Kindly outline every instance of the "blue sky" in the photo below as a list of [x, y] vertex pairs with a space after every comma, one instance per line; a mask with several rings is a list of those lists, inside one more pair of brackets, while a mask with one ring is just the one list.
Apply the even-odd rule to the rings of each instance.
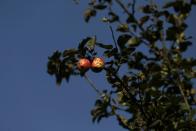
[[[69, 84], [65, 83], [59, 89], [56, 85], [53, 77], [49, 76], [46, 72], [47, 57], [55, 50], [63, 50], [66, 48], [72, 48], [77, 46], [78, 42], [87, 36], [92, 35], [97, 35], [99, 39], [108, 42], [112, 41], [109, 29], [106, 26], [97, 24], [93, 19], [91, 23], [87, 24], [83, 21], [82, 14], [86, 6], [84, 2], [76, 6], [72, 0], [0, 0], [0, 73], [1, 71], [0, 80], [0, 131], [76, 131], [80, 130], [89, 131], [106, 131], [110, 130], [115, 131], [120, 131], [121, 129], [118, 124], [114, 119], [105, 119], [99, 124], [92, 124], [90, 114], [90, 110], [93, 106], [97, 95], [89, 86], [83, 78], [72, 78]], [[192, 14], [188, 22], [191, 27], [188, 31], [194, 38], [194, 43], [196, 40], [196, 33], [195, 29], [196, 17]], [[90, 74], [94, 81], [96, 77], [96, 83], [99, 88], [105, 86], [103, 77], [99, 74], [94, 75]], [[188, 54], [195, 57], [196, 55], [195, 51], [196, 46], [193, 46]], [[196, 12], [195, 8], [192, 12]]]

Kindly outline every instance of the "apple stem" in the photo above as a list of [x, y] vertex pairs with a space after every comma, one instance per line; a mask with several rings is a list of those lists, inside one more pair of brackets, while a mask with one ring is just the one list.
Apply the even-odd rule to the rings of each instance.
[[89, 78], [85, 73], [84, 76], [84, 77], [93, 89], [101, 96], [102, 96], [102, 94], [95, 85]]

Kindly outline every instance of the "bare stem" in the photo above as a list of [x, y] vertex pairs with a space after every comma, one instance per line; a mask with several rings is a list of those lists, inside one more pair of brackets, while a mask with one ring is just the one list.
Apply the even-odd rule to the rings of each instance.
[[112, 33], [112, 37], [115, 45], [115, 48], [118, 49], [116, 39], [115, 40], [114, 32], [111, 25], [109, 25], [111, 33]]
[[126, 13], [129, 15], [131, 15], [131, 13], [129, 11], [122, 2], [121, 0], [115, 0], [125, 12]]
[[136, 0], [133, 0], [132, 7], [132, 14], [134, 15], [135, 14], [135, 10]]
[[95, 89], [95, 92], [101, 96], [102, 94], [95, 85], [88, 77], [85, 73], [84, 77], [93, 89], [94, 91]]

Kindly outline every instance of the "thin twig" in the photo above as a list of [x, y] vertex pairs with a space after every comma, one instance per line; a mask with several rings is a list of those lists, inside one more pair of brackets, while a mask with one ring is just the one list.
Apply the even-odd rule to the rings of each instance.
[[116, 49], [118, 49], [116, 40], [114, 34], [114, 32], [111, 25], [109, 25], [110, 30], [112, 34], [112, 36], [115, 46]]
[[97, 93], [98, 94], [101, 96], [102, 96], [102, 94], [94, 84], [88, 77], [85, 73], [84, 76], [84, 77], [90, 85]]
[[133, 0], [132, 7], [132, 14], [134, 15], [135, 14], [135, 10], [136, 0]]
[[125, 12], [126, 13], [129, 15], [131, 15], [131, 13], [129, 11], [121, 1], [122, 0], [115, 0], [121, 7]]

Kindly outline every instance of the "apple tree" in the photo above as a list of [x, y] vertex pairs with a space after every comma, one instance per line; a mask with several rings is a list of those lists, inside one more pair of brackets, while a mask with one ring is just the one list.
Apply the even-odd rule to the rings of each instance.
[[[110, 29], [113, 43], [109, 44], [100, 41], [94, 36], [89, 36], [83, 39], [79, 44], [77, 48], [70, 49], [66, 49], [62, 52], [56, 51], [49, 57], [47, 67], [47, 72], [51, 75], [55, 76], [57, 84], [61, 84], [63, 80], [69, 81], [70, 76], [77, 76], [86, 78], [90, 84], [100, 96], [95, 102], [95, 105], [91, 112], [93, 122], [99, 122], [103, 118], [107, 118], [113, 116], [119, 123], [119, 125], [128, 130], [148, 130], [157, 131], [161, 130], [184, 131], [196, 131], [196, 91], [194, 87], [194, 83], [196, 76], [196, 60], [194, 56], [186, 57], [184, 54], [189, 51], [192, 44], [192, 36], [188, 35], [186, 31], [188, 27], [186, 20], [188, 19], [190, 14], [196, 3], [196, 0], [173, 0], [169, 1], [149, 0], [143, 0], [139, 1], [133, 0], [89, 0], [89, 4], [84, 14], [84, 20], [89, 23], [91, 19], [97, 17], [104, 13], [105, 17], [100, 18], [104, 24], [107, 24]], [[107, 81], [111, 87], [110, 89], [101, 90], [88, 78], [87, 73], [91, 68], [94, 73], [104, 72]], [[99, 48], [103, 51], [104, 58], [97, 57], [100, 52], [96, 52], [95, 48]], [[125, 67], [127, 67], [126, 72], [122, 74]]]

